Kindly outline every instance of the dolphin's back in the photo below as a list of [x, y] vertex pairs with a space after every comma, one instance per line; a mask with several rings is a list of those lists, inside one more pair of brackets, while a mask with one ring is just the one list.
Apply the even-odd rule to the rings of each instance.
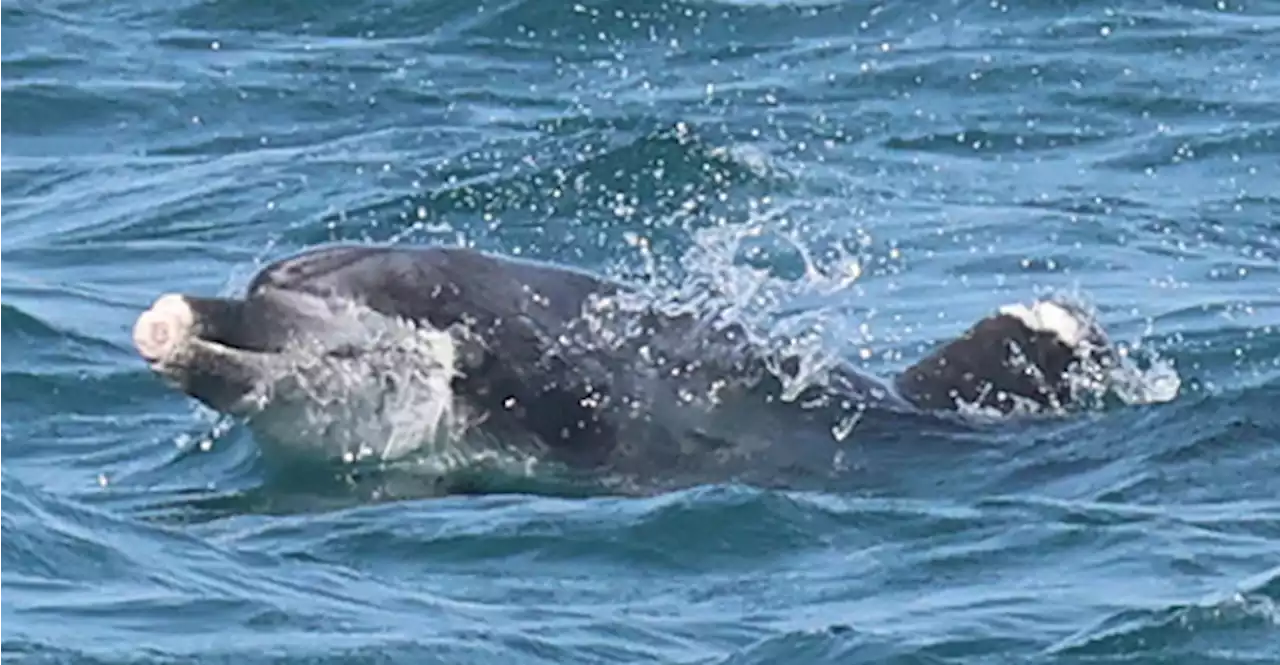
[[267, 265], [248, 286], [249, 297], [265, 289], [279, 289], [357, 301], [385, 314], [426, 321], [441, 329], [463, 320], [486, 326], [515, 316], [530, 317], [550, 325], [554, 321], [568, 321], [577, 317], [588, 296], [616, 291], [621, 286], [579, 271], [508, 258], [468, 249], [439, 247], [406, 248], [390, 247], [341, 246], [314, 250]]

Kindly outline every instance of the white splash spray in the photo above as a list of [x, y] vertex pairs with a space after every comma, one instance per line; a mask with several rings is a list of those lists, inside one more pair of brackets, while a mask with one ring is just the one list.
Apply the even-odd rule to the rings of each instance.
[[[681, 274], [658, 277], [636, 290], [593, 302], [586, 314], [590, 332], [601, 343], [618, 345], [647, 332], [623, 325], [638, 320], [634, 315], [652, 311], [670, 317], [688, 316], [699, 321], [704, 331], [718, 331], [737, 325], [745, 336], [743, 346], [770, 352], [757, 354], [766, 360], [766, 369], [780, 381], [783, 401], [794, 401], [808, 388], [826, 383], [829, 370], [842, 361], [843, 344], [865, 332], [866, 326], [831, 314], [828, 306], [797, 310], [796, 301], [819, 301], [840, 293], [841, 297], [828, 300], [833, 308], [846, 304], [849, 290], [862, 275], [862, 263], [856, 258], [840, 252], [833, 263], [824, 269], [805, 243], [785, 229], [776, 219], [786, 211], [780, 209], [759, 215], [749, 223], [692, 230], [694, 244], [680, 257]], [[768, 244], [798, 259], [799, 279], [786, 279], [767, 268], [753, 265], [743, 257]], [[724, 389], [726, 379], [742, 377], [723, 377], [709, 382], [707, 402], [717, 402], [716, 393]]]
[[351, 463], [368, 459], [384, 461], [398, 460], [414, 453], [451, 467], [470, 456], [466, 437], [475, 423], [468, 419], [481, 415], [469, 411], [465, 401], [456, 399], [450, 384], [457, 371], [458, 344], [451, 334], [383, 315], [353, 304], [344, 304], [333, 312], [323, 338], [300, 340], [280, 355], [272, 374], [274, 379], [257, 398], [264, 409], [249, 420], [250, 427], [270, 442], [310, 457], [317, 453]]

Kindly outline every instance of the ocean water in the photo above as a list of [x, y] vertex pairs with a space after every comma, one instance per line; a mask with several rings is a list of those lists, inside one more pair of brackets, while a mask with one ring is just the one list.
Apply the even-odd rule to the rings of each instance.
[[[873, 3], [847, 0], [692, 0], [247, 2], [243, 0], [13, 1], [3, 4], [3, 534], [3, 658], [14, 663], [929, 663], [1280, 663], [1280, 2], [1241, 0]], [[462, 244], [570, 265], [684, 294], [700, 283], [770, 293], [761, 307], [827, 331], [823, 344], [887, 375], [998, 307], [1053, 291], [1077, 294], [1144, 369], [1127, 398], [1032, 424], [1012, 422], [963, 438], [849, 439], [853, 482], [831, 487], [770, 487], [720, 478], [643, 496], [577, 495], [538, 485], [469, 495], [426, 496], [387, 470], [266, 470], [253, 435], [159, 384], [131, 349], [132, 320], [162, 292], [233, 294], [264, 262], [329, 241]]]

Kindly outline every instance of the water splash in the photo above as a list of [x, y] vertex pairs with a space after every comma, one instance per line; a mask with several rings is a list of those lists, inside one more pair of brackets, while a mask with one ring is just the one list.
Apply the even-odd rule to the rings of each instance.
[[275, 379], [257, 397], [261, 411], [249, 419], [251, 428], [273, 442], [313, 452], [318, 449], [349, 464], [369, 459], [395, 460], [420, 449], [429, 454], [447, 456], [469, 427], [469, 415], [453, 394], [450, 383], [456, 373], [458, 349], [449, 333], [386, 316], [350, 302], [334, 307], [333, 324], [324, 338], [301, 340], [281, 354], [272, 373]]
[[[787, 217], [788, 205], [759, 208], [749, 222], [694, 230], [692, 246], [680, 256], [678, 273], [657, 276], [643, 283], [641, 289], [610, 299], [609, 306], [600, 310], [639, 312], [648, 308], [670, 316], [695, 316], [711, 331], [739, 325], [750, 348], [762, 350], [768, 371], [782, 383], [782, 400], [793, 401], [811, 387], [828, 385], [831, 368], [858, 358], [869, 359], [864, 343], [873, 339], [869, 318], [852, 316], [846, 312], [869, 257], [852, 254], [841, 246], [817, 249], [803, 229], [794, 228]], [[1069, 402], [1043, 407], [1027, 399], [1011, 414], [1060, 413], [1082, 407], [1100, 408], [1116, 400], [1127, 405], [1163, 403], [1176, 398], [1182, 382], [1172, 362], [1139, 340], [1111, 343], [1109, 349], [1080, 348], [1084, 360], [1067, 376], [1073, 390]], [[1102, 331], [1096, 307], [1080, 292], [1055, 292], [1041, 297], [1064, 304], [1085, 318], [1084, 325]], [[1009, 415], [961, 404], [960, 411], [970, 416], [1004, 418]], [[1034, 369], [1024, 357], [1020, 366]], [[850, 355], [851, 345], [860, 348]]]
[[[1081, 348], [1084, 359], [1068, 377], [1074, 393], [1073, 401], [1079, 405], [1093, 405], [1099, 408], [1109, 399], [1117, 399], [1125, 405], [1143, 405], [1169, 402], [1178, 396], [1181, 380], [1171, 359], [1164, 357], [1155, 349], [1142, 343], [1142, 338], [1152, 333], [1149, 327], [1144, 333], [1131, 341], [1109, 339], [1111, 353], [1104, 355], [1097, 353], [1105, 349]], [[1055, 292], [1047, 297], [1066, 303], [1086, 318], [1086, 325], [1101, 328], [1100, 317], [1096, 307], [1080, 292]]]
[[[782, 398], [792, 402], [809, 387], [825, 383], [828, 369], [843, 361], [843, 344], [867, 333], [864, 323], [831, 314], [830, 310], [845, 304], [833, 296], [846, 293], [862, 276], [862, 261], [839, 248], [826, 266], [797, 231], [786, 228], [784, 207], [759, 211], [747, 222], [692, 230], [693, 245], [679, 258], [679, 270], [672, 274], [653, 273], [639, 287], [597, 303], [590, 316], [619, 319], [622, 313], [636, 314], [652, 311], [671, 318], [689, 317], [698, 321], [702, 332], [718, 332], [733, 328], [745, 336], [741, 343], [748, 349], [764, 350], [767, 370], [782, 383]], [[774, 260], [761, 260], [761, 256], [783, 254], [792, 265], [784, 267]], [[828, 302], [815, 307], [796, 309], [796, 301]], [[594, 327], [602, 336], [609, 335], [607, 324]], [[797, 276], [792, 279], [778, 273], [786, 269]], [[620, 336], [644, 334], [634, 329]]]

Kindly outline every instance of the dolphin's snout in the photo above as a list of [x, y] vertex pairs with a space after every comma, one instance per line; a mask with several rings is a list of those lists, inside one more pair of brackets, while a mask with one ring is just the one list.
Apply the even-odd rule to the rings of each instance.
[[139, 316], [133, 328], [133, 341], [138, 352], [148, 362], [162, 362], [169, 359], [184, 343], [192, 332], [195, 322], [194, 311], [180, 294], [166, 294], [157, 299], [153, 305]]

